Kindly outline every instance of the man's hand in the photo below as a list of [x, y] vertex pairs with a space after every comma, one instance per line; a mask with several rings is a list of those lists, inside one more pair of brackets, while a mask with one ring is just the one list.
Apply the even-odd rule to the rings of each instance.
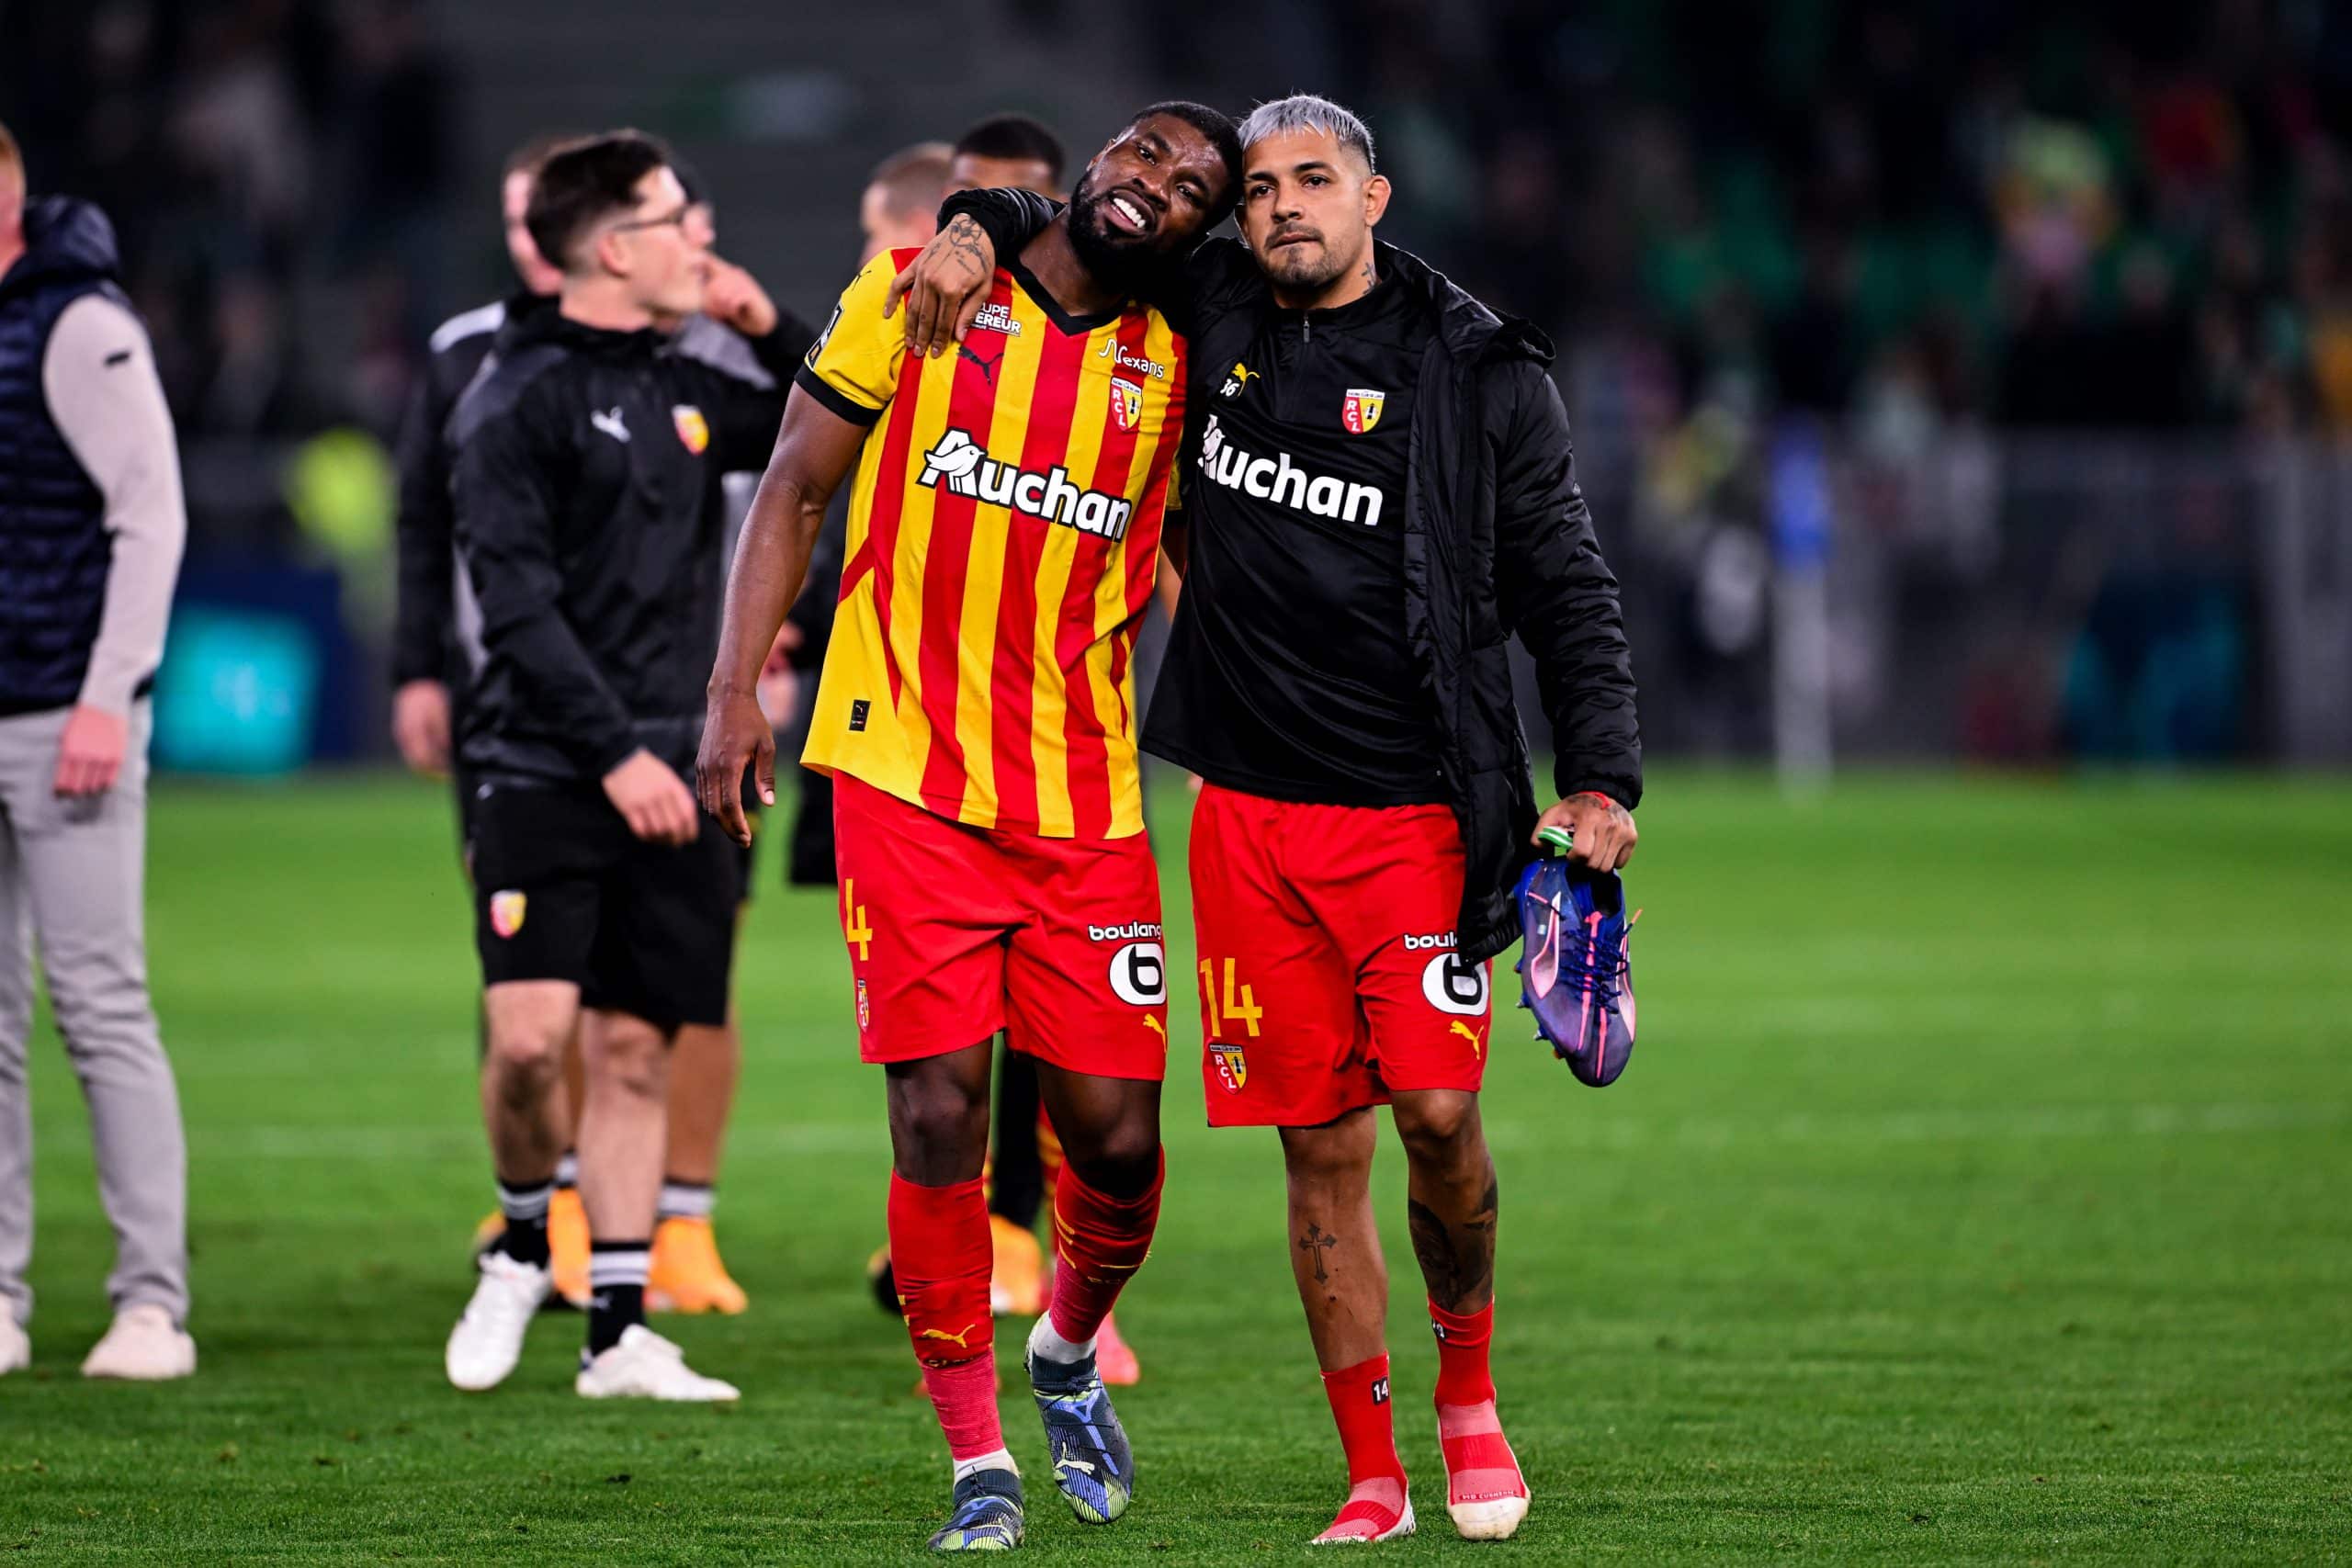
[[95, 796], [111, 788], [119, 776], [127, 750], [129, 728], [127, 717], [79, 704], [73, 708], [62, 731], [53, 784], [54, 793], [61, 797]]
[[394, 693], [390, 734], [407, 766], [416, 773], [443, 777], [448, 771], [451, 748], [451, 705], [447, 687], [438, 680], [420, 679], [403, 682]]
[[934, 237], [914, 261], [893, 280], [885, 299], [883, 314], [887, 321], [903, 299], [906, 307], [903, 323], [909, 355], [936, 356], [962, 340], [986, 299], [995, 268], [994, 246], [978, 223], [967, 214], [958, 214]]
[[1536, 830], [1538, 836], [1545, 828], [1566, 827], [1573, 835], [1573, 847], [1565, 857], [1602, 872], [1618, 872], [1632, 859], [1639, 836], [1631, 813], [1614, 800], [1597, 792], [1583, 792], [1560, 802], [1541, 816]]
[[740, 795], [745, 766], [756, 763], [756, 786], [763, 804], [775, 805], [775, 750], [773, 729], [754, 694], [714, 686], [708, 696], [702, 740], [696, 764], [696, 794], [702, 809], [718, 819], [723, 830], [742, 846], [750, 847], [752, 833]]
[[699, 833], [694, 798], [678, 773], [650, 752], [639, 748], [604, 776], [602, 788], [639, 839], [675, 847], [691, 842]]
[[704, 312], [749, 338], [763, 338], [775, 330], [779, 318], [778, 309], [758, 281], [743, 268], [714, 255], [708, 258], [711, 273], [706, 292]]

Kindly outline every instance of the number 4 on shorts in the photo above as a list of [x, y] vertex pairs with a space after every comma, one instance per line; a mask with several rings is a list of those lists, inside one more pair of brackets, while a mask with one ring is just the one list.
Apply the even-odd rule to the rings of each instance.
[[1253, 987], [1237, 983], [1237, 962], [1229, 957], [1224, 961], [1224, 996], [1220, 1010], [1213, 960], [1203, 959], [1199, 965], [1204, 1004], [1209, 1011], [1210, 1032], [1214, 1036], [1222, 1035], [1229, 1022], [1245, 1025], [1249, 1037], [1259, 1038], [1262, 1010], [1255, 1002]]

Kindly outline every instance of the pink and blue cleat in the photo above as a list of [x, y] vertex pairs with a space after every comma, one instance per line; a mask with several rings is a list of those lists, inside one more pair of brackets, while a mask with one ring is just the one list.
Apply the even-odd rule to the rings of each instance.
[[[1635, 1032], [1635, 1003], [1630, 976], [1629, 935], [1638, 914], [1627, 915], [1621, 878], [1554, 857], [1533, 862], [1521, 875], [1515, 892], [1522, 918], [1524, 946], [1518, 968], [1522, 979], [1521, 1007], [1532, 1010], [1540, 1032], [1582, 1083], [1603, 1088], [1620, 1077], [1630, 1060]], [[1565, 851], [1570, 840], [1563, 829], [1545, 829], [1545, 841]]]

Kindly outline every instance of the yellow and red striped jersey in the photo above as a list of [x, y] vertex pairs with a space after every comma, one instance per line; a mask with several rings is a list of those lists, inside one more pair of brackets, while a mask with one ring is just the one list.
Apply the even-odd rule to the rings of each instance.
[[1131, 654], [1154, 581], [1163, 512], [1172, 497], [1184, 400], [1185, 344], [1159, 312], [1138, 305], [1091, 319], [1069, 316], [1015, 261], [999, 269], [985, 307], [956, 353], [931, 358], [905, 355], [900, 321], [880, 314], [888, 282], [915, 252], [877, 255], [853, 281], [797, 382], [841, 416], [872, 425], [854, 481], [841, 598], [802, 761], [822, 772], [842, 772], [933, 812], [967, 824], [1055, 837], [1122, 838], [1143, 830]]

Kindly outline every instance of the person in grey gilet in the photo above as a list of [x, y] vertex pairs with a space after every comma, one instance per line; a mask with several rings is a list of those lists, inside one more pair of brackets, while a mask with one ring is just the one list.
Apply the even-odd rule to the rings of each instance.
[[197, 1352], [188, 1333], [185, 1142], [176, 1089], [148, 996], [142, 928], [149, 700], [187, 530], [174, 431], [145, 331], [119, 286], [113, 228], [97, 208], [60, 196], [27, 200], [23, 159], [0, 126], [0, 1376], [30, 1365], [32, 1158], [27, 1055], [33, 1014], [36, 943], [56, 1021], [88, 1103], [102, 1202], [118, 1238], [117, 1264], [107, 1281], [114, 1324], [82, 1364], [85, 1376], [163, 1380], [192, 1374]]

